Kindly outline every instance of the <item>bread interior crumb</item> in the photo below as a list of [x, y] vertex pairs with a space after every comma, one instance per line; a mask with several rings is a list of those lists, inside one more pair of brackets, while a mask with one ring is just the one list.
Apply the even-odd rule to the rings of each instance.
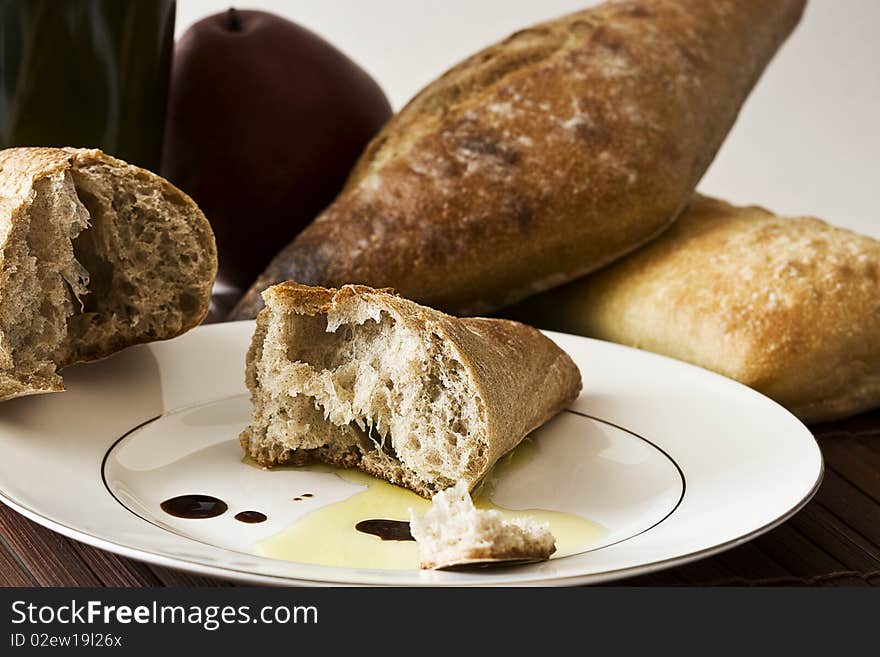
[[439, 490], [451, 485], [485, 460], [484, 419], [481, 398], [472, 391], [464, 366], [436, 332], [412, 330], [375, 304], [355, 299], [324, 314], [298, 314], [278, 306], [264, 311], [281, 315], [268, 318], [254, 374], [260, 383], [249, 437], [250, 452], [263, 452], [268, 461], [283, 462], [290, 458], [286, 451], [329, 448], [350, 453], [351, 465], [358, 460], [370, 460], [380, 467], [399, 463]]

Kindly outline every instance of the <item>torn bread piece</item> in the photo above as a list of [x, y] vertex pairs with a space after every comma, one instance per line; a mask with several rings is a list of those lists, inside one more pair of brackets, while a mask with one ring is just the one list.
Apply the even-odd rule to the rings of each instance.
[[506, 520], [499, 511], [478, 509], [473, 505], [466, 482], [460, 481], [454, 487], [446, 489], [433, 497], [431, 507], [421, 519], [410, 510], [410, 532], [418, 544], [420, 553], [420, 568], [425, 569], [438, 569], [486, 563], [509, 562], [529, 562], [546, 560], [556, 551], [555, 540], [548, 525], [526, 517]]
[[471, 489], [507, 451], [574, 400], [581, 387], [580, 372], [569, 356], [535, 328], [507, 320], [475, 318], [457, 319], [384, 291], [361, 286], [345, 286], [337, 290], [286, 282], [267, 289], [247, 359], [246, 381], [254, 407], [251, 423], [240, 436], [243, 449], [261, 465], [296, 464], [318, 461], [359, 469], [429, 497], [461, 480]]
[[174, 337], [198, 324], [207, 313], [217, 262], [213, 233], [205, 217], [190, 198], [160, 177], [95, 150], [47, 148], [13, 148], [0, 151], [0, 399], [65, 389], [57, 369], [76, 362], [98, 359], [133, 344]]

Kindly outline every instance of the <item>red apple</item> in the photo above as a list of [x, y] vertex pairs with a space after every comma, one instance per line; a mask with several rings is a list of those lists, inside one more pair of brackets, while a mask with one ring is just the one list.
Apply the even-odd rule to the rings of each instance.
[[197, 21], [178, 41], [174, 55], [161, 173], [192, 196], [209, 218], [217, 239], [219, 259], [218, 281], [236, 288], [245, 288], [265, 267], [272, 257], [334, 199], [363, 148], [392, 114], [389, 102], [375, 81], [344, 54], [307, 29], [268, 12], [231, 10]]

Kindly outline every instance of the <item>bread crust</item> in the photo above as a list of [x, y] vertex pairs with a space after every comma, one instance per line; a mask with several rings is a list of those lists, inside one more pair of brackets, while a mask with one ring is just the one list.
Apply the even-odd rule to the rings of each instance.
[[848, 416], [880, 406], [880, 242], [810, 217], [783, 218], [759, 207], [736, 207], [716, 199], [697, 197], [673, 228], [656, 241], [601, 272], [528, 301], [512, 314], [542, 326], [618, 342], [678, 358], [729, 376], [773, 398], [808, 423]]
[[[467, 374], [473, 394], [481, 400], [487, 428], [485, 460], [463, 478], [472, 488], [499, 458], [515, 447], [525, 436], [569, 405], [578, 396], [581, 386], [580, 371], [568, 355], [548, 338], [532, 327], [511, 320], [474, 318], [456, 318], [407, 300], [389, 291], [354, 285], [331, 289], [286, 282], [265, 290], [267, 306], [280, 306], [295, 314], [322, 315], [353, 298], [376, 305], [405, 327], [421, 333], [431, 331], [450, 347]], [[398, 462], [394, 464], [361, 458], [359, 453], [327, 446], [311, 450], [300, 449], [283, 454], [254, 451], [250, 444], [250, 433], [247, 429], [242, 435], [242, 446], [262, 465], [271, 465], [294, 461], [298, 465], [314, 460], [344, 467], [355, 467], [429, 497], [438, 491], [435, 482], [426, 481]], [[246, 382], [253, 395], [259, 386], [255, 365], [260, 358], [269, 312], [260, 312], [253, 342], [247, 356]]]
[[686, 203], [737, 116], [740, 107], [770, 58], [798, 21], [804, 0], [633, 0], [605, 4], [520, 31], [460, 63], [420, 92], [371, 142], [337, 200], [276, 257], [232, 313], [235, 318], [254, 317], [261, 306], [260, 291], [284, 279], [331, 287], [349, 283], [394, 287], [407, 298], [460, 315], [484, 313], [581, 276], [644, 244], [668, 227]]
[[[4, 257], [14, 230], [28, 211], [36, 195], [35, 185], [39, 181], [95, 164], [108, 166], [120, 171], [123, 176], [148, 181], [168, 202], [186, 207], [194, 219], [190, 225], [215, 273], [217, 265], [216, 247], [210, 225], [193, 200], [166, 180], [148, 171], [112, 157], [96, 149], [26, 147], [0, 150], [0, 271], [4, 270]], [[59, 367], [103, 358], [125, 347], [158, 339], [168, 339], [185, 332], [199, 324], [208, 312], [213, 281], [213, 276], [193, 282], [197, 298], [191, 311], [183, 313], [184, 320], [179, 329], [164, 335], [154, 336], [142, 335], [132, 338], [111, 335], [101, 342], [89, 345], [87, 350], [69, 352], [55, 364]], [[5, 338], [0, 331], [0, 357], [5, 371], [0, 372], [0, 400], [31, 394], [60, 391], [65, 388], [57, 375], [50, 379], [35, 378], [24, 381], [16, 376], [14, 370], [14, 355], [6, 344]]]

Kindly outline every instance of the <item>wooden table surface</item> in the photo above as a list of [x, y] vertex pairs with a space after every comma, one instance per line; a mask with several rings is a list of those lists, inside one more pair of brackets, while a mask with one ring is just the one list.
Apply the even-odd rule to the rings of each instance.
[[[732, 550], [687, 565], [619, 582], [628, 585], [775, 585], [880, 586], [880, 410], [846, 420], [812, 427], [825, 459], [825, 478], [813, 500], [792, 519], [766, 534]], [[0, 586], [228, 586], [227, 582], [150, 565], [109, 553], [67, 538], [26, 519], [0, 503]], [[220, 316], [228, 305], [228, 299], [212, 308], [212, 320]]]

